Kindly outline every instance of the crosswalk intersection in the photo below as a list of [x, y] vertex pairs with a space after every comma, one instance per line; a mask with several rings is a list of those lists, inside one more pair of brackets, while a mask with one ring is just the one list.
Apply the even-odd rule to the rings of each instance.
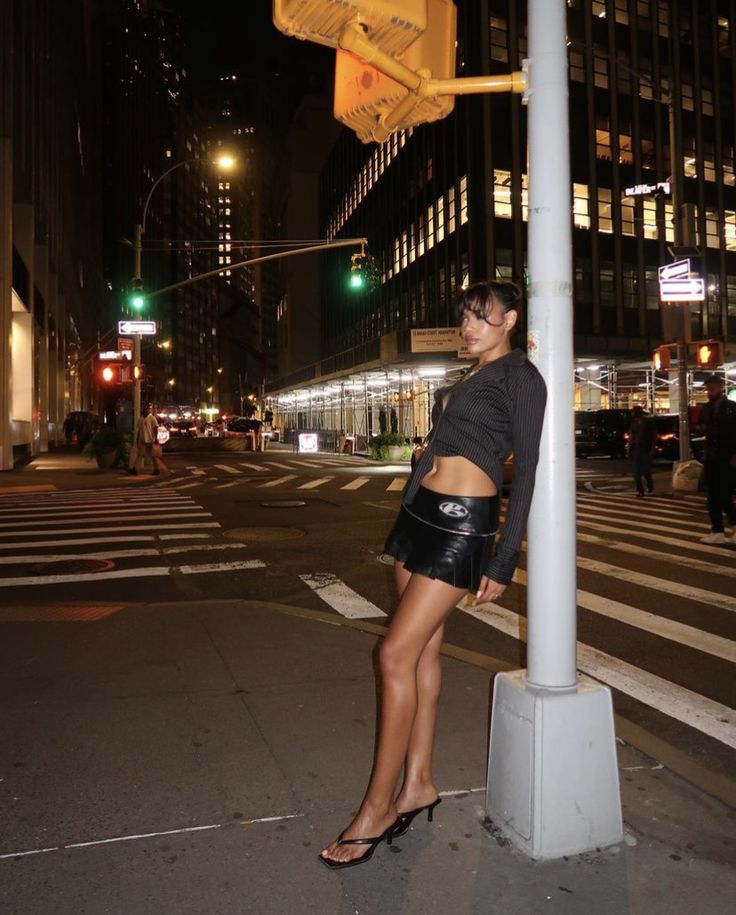
[[[582, 491], [578, 498], [578, 669], [614, 688], [614, 694], [663, 716], [728, 748], [736, 749], [736, 723], [733, 666], [736, 660], [736, 544], [718, 548], [698, 542], [709, 529], [702, 496], [661, 494], [636, 501], [632, 494], [605, 494]], [[129, 487], [3, 496], [0, 520], [0, 595], [32, 593], [37, 588], [50, 599], [63, 600], [68, 586], [78, 595], [95, 582], [150, 579], [259, 570], [274, 562], [259, 542], [226, 541], [220, 523], [184, 489], [202, 480], [189, 468], [191, 474], [142, 489]], [[302, 588], [315, 604], [349, 619], [385, 620], [388, 614], [374, 588], [348, 570], [301, 568], [292, 584], [284, 583], [285, 594]], [[526, 640], [526, 574], [523, 560], [513, 582], [498, 604], [476, 606], [460, 601], [460, 617], [470, 643], [510, 639], [519, 646]], [[278, 469], [242, 469], [257, 487], [287, 481], [315, 492], [334, 478], [327, 469], [304, 480], [287, 458]], [[353, 475], [336, 477], [339, 483], [360, 490], [373, 478], [359, 466]], [[405, 483], [406, 476], [390, 473], [379, 481], [383, 488]], [[240, 480], [237, 463], [227, 463], [236, 472], [225, 471], [232, 483]]]

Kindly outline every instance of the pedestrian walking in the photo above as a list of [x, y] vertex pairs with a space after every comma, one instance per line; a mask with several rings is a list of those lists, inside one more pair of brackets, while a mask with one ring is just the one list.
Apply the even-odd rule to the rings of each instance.
[[130, 455], [128, 472], [134, 475], [144, 472], [146, 460], [152, 465], [154, 476], [163, 472], [168, 474], [168, 469], [162, 458], [162, 447], [158, 441], [158, 423], [153, 411], [153, 406], [149, 404], [144, 414], [139, 417], [135, 438]]
[[[430, 821], [440, 800], [431, 765], [441, 675], [440, 654], [446, 620], [463, 596], [472, 590], [476, 604], [499, 599], [513, 578], [532, 497], [547, 392], [541, 375], [521, 350], [511, 348], [510, 336], [518, 317], [522, 292], [511, 282], [475, 283], [460, 295], [458, 309], [463, 340], [477, 362], [456, 384], [437, 390], [432, 415], [433, 429], [407, 485], [398, 517], [384, 548], [393, 558], [399, 603], [380, 651], [382, 697], [380, 727], [371, 777], [359, 811], [347, 828], [319, 856], [329, 868], [353, 866], [369, 861], [379, 843], [405, 833], [416, 816], [425, 811]], [[503, 531], [494, 555], [491, 550], [497, 528], [504, 459], [514, 451], [514, 478]], [[403, 785], [395, 795], [402, 767]]]
[[[707, 502], [712, 532], [701, 539], [702, 543], [718, 545], [727, 543], [723, 519], [724, 514], [732, 528], [736, 528], [736, 509], [732, 496], [736, 478], [736, 404], [728, 400], [725, 394], [723, 379], [717, 375], [711, 375], [704, 382], [709, 401], [700, 409], [699, 429], [705, 433], [704, 469], [707, 491]], [[732, 540], [736, 543], [736, 529]]]
[[71, 413], [68, 413], [65, 418], [62, 426], [67, 447], [72, 445], [74, 430], [74, 422]]
[[652, 473], [652, 465], [656, 440], [656, 431], [652, 417], [646, 414], [641, 406], [635, 406], [632, 410], [632, 422], [629, 430], [628, 451], [633, 463], [633, 474], [637, 492], [637, 497], [644, 497], [645, 493], [644, 485], [646, 482], [646, 492], [652, 493], [654, 487]]

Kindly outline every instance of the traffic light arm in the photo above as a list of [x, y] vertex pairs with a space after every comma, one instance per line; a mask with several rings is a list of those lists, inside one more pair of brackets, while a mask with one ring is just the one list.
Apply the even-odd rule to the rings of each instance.
[[360, 245], [362, 251], [368, 242], [366, 238], [353, 238], [330, 241], [322, 244], [290, 249], [232, 264], [201, 274], [146, 294], [147, 299], [153, 298], [182, 287], [238, 269], [255, 264], [276, 260], [298, 255], [345, 247], [353, 247]]
[[416, 97], [404, 99], [379, 127], [374, 138], [381, 143], [401, 120], [424, 98], [442, 96], [500, 92], [523, 93], [527, 88], [527, 78], [525, 72], [515, 71], [507, 75], [493, 75], [447, 79], [433, 79], [427, 71], [414, 71], [379, 48], [371, 41], [358, 22], [354, 22], [346, 26], [339, 39], [339, 47], [351, 53], [407, 88]]

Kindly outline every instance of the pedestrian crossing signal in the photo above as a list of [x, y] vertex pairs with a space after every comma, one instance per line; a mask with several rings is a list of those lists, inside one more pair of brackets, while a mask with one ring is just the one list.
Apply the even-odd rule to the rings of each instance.
[[714, 369], [723, 363], [725, 359], [724, 344], [719, 341], [708, 340], [710, 341], [700, 341], [694, 344], [696, 360], [698, 367], [702, 369]]
[[655, 371], [662, 371], [670, 368], [671, 360], [670, 348], [667, 346], [662, 346], [654, 350], [652, 361]]

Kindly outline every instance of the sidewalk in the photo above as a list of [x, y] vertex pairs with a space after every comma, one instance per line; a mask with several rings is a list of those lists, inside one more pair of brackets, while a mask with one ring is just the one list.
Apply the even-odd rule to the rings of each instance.
[[0, 840], [0, 908], [15, 915], [97, 913], [132, 915], [139, 913], [299, 915], [472, 915], [489, 912], [510, 915], [720, 915], [731, 910], [736, 893], [736, 814], [630, 747], [619, 746], [626, 838], [620, 846], [552, 863], [533, 863], [500, 841], [483, 818], [490, 674], [447, 656], [435, 762], [436, 779], [446, 795], [433, 823], [419, 822], [390, 848], [382, 844], [368, 865], [331, 873], [316, 860], [319, 850], [345, 827], [361, 796], [371, 764], [377, 686], [371, 659], [377, 636], [317, 611], [245, 600], [129, 606], [96, 622], [3, 624], [0, 770], [3, 831]]

